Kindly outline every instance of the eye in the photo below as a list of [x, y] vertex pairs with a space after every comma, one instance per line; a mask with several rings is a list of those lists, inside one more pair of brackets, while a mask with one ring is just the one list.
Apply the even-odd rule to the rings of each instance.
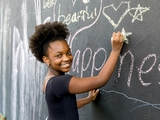
[[70, 51], [66, 54], [71, 55], [72, 55], [71, 51]]
[[56, 55], [56, 57], [61, 58], [62, 56], [63, 55], [60, 54]]

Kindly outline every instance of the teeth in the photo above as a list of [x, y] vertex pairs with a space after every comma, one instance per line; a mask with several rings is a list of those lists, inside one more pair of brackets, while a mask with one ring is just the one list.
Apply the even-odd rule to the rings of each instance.
[[65, 64], [61, 66], [65, 67], [69, 67], [71, 65], [69, 64]]

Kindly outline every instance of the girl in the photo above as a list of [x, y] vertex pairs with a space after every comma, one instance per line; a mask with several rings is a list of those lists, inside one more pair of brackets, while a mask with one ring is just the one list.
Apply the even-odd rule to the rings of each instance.
[[[107, 83], [111, 76], [117, 63], [118, 57], [122, 48], [123, 44], [123, 35], [119, 32], [117, 33], [113, 32], [111, 42], [112, 46], [112, 50], [109, 57], [107, 61], [97, 76], [83, 78], [79, 78], [65, 73], [70, 71], [72, 63], [73, 57], [71, 53], [71, 50], [68, 45], [66, 39], [69, 34], [69, 30], [67, 29], [67, 25], [56, 21], [57, 22], [50, 23], [50, 22], [36, 26], [34, 34], [30, 38], [30, 42], [29, 46], [34, 56], [41, 62], [47, 64], [48, 68], [48, 71], [44, 80], [43, 87], [43, 91], [45, 94], [45, 98], [47, 103], [49, 114], [48, 120], [79, 120], [78, 111], [77, 109], [89, 103], [95, 99], [99, 91], [97, 88], [99, 88], [103, 86]], [[90, 91], [88, 97], [76, 101], [76, 94], [82, 93]]]

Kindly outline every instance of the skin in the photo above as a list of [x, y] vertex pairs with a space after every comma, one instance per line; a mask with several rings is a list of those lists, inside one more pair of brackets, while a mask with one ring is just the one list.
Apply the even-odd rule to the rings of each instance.
[[[117, 33], [113, 32], [112, 37], [113, 39], [111, 40], [112, 50], [109, 57], [107, 61], [97, 76], [83, 78], [79, 78], [74, 76], [72, 77], [69, 83], [69, 92], [72, 94], [77, 94], [86, 92], [90, 91], [88, 96], [79, 100], [77, 100], [77, 107], [80, 108], [85, 105], [95, 100], [96, 97], [99, 91], [100, 90], [96, 88], [99, 88], [105, 85], [109, 80], [113, 72], [115, 67], [121, 50], [123, 45], [123, 37], [121, 33], [119, 32]], [[71, 51], [66, 41], [64, 40], [58, 40], [53, 42], [52, 42], [49, 44], [50, 46], [47, 51], [47, 56], [43, 56], [43, 60], [48, 66], [48, 71], [46, 76], [53, 76], [62, 75], [69, 71], [71, 67], [73, 58]], [[45, 92], [46, 83], [49, 81], [45, 81], [44, 84], [44, 90]]]

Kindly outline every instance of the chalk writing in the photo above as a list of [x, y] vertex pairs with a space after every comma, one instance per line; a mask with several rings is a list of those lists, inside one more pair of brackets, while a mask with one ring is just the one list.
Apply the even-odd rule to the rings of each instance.
[[[142, 79], [142, 74], [146, 74], [150, 72], [152, 70], [156, 63], [157, 59], [155, 54], [149, 54], [148, 56], [144, 58], [141, 65], [138, 69], [138, 74], [140, 83], [144, 86], [146, 87], [152, 83], [145, 83]], [[131, 80], [134, 64], [134, 56], [130, 50], [127, 52], [122, 56], [120, 56], [120, 63], [118, 71], [118, 79], [120, 77], [121, 69], [123, 63], [124, 57], [126, 57], [127, 54], [130, 54], [131, 58], [131, 62], [130, 69], [128, 77], [128, 79], [127, 84], [129, 88], [130, 86]], [[153, 63], [149, 69], [145, 71], [142, 70], [143, 66], [148, 59], [150, 58], [153, 57], [154, 58], [154, 62]]]
[[76, 1], [77, 0], [72, 0], [73, 7], [75, 5]]
[[47, 0], [49, 1], [43, 0], [43, 9], [47, 8], [51, 8], [52, 6], [56, 4], [56, 0]]
[[41, 0], [34, 0], [35, 5], [35, 9], [36, 19], [37, 25], [38, 25], [42, 23], [41, 20]]
[[[5, 75], [7, 70], [6, 66], [7, 64], [7, 60], [5, 59], [5, 55], [8, 55], [6, 54], [7, 48], [6, 50], [7, 46], [6, 45], [10, 44], [6, 41], [9, 41], [9, 37], [11, 36], [11, 31], [8, 29], [12, 29], [10, 27], [9, 21], [11, 18], [11, 11], [10, 4], [7, 4], [6, 8], [4, 10], [4, 17], [2, 18], [0, 18], [2, 23], [3, 20], [2, 27], [3, 28], [0, 32], [2, 36], [1, 38], [3, 38], [0, 41], [3, 41], [1, 42], [1, 46], [0, 48], [3, 52], [2, 56], [0, 58], [2, 59], [3, 63], [2, 67], [1, 65], [2, 70], [6, 71], [2, 73], [0, 77], [2, 78], [1, 84], [4, 85], [1, 88], [2, 92], [1, 93], [3, 97], [0, 98], [2, 98], [1, 100], [3, 104], [0, 105], [2, 105], [1, 108], [2, 111], [6, 112], [6, 107], [5, 107], [7, 103], [6, 104], [7, 98], [7, 94], [6, 87], [5, 89], [6, 84], [7, 83], [3, 82], [6, 78]], [[4, 41], [2, 40], [5, 39]], [[1, 10], [3, 10], [2, 8]]]
[[[133, 7], [133, 9], [130, 5], [130, 2], [132, 1], [122, 1], [117, 8], [116, 6], [115, 8], [114, 4], [109, 5], [104, 7], [103, 8], [102, 12], [105, 17], [110, 23], [114, 28], [115, 29], [117, 28], [125, 17], [127, 15], [129, 15], [133, 17], [132, 22], [131, 20], [132, 24], [135, 20], [143, 21], [143, 13], [144, 13], [151, 9], [148, 7], [141, 7], [141, 6], [139, 3], [137, 7]], [[61, 21], [67, 24], [68, 26], [71, 23], [80, 22], [81, 19], [83, 22], [89, 19], [94, 19], [97, 15], [97, 8], [93, 8], [95, 9], [91, 12], [90, 13], [88, 9], [89, 7], [90, 6], [85, 6], [85, 10], [81, 10], [76, 12], [72, 14], [64, 15], [61, 13], [61, 4], [59, 4], [58, 13], [58, 21]], [[107, 10], [112, 8], [115, 12], [118, 12], [122, 6], [124, 7], [125, 5], [126, 9], [122, 15], [120, 17], [117, 23], [113, 20], [111, 16], [109, 16], [107, 12], [109, 11]], [[76, 0], [74, 1], [72, 0], [73, 5], [75, 4]], [[82, 1], [86, 3], [90, 1]], [[133, 13], [134, 11], [134, 15]]]
[[[142, 79], [142, 74], [146, 74], [150, 72], [153, 68], [157, 60], [156, 55], [154, 54], [149, 54], [148, 56], [144, 58], [140, 67], [139, 69], [138, 67], [139, 79], [140, 81], [143, 86], [147, 86], [151, 84], [152, 83], [144, 83], [144, 81]], [[148, 70], [144, 71], [142, 69], [143, 66], [146, 61], [150, 58], [153, 57], [154, 57], [154, 61], [150, 68]]]
[[[72, 65], [72, 69], [74, 72], [77, 68], [77, 73], [79, 73], [79, 68], [78, 70], [79, 66], [80, 62], [79, 64], [80, 58], [80, 52], [81, 54], [80, 50], [77, 50], [75, 54], [74, 55], [74, 60]], [[76, 58], [76, 62], [75, 60]], [[74, 65], [74, 63], [75, 63], [75, 64]]]
[[[114, 28], [117, 28], [121, 22], [127, 14], [129, 11], [129, 6], [130, 8], [129, 3], [131, 2], [123, 2], [123, 0], [117, 8], [115, 8], [114, 4], [112, 4], [103, 8], [103, 12], [102, 10], [104, 16], [105, 16]], [[113, 22], [115, 21], [113, 20], [112, 19], [106, 12], [108, 11], [106, 9], [110, 8], [111, 6], [116, 12], [122, 4], [126, 4], [127, 6], [127, 8], [120, 18], [117, 23]]]
[[[24, 120], [29, 117], [32, 117], [27, 115], [29, 115], [30, 108], [27, 106], [26, 105], [26, 101], [30, 101], [31, 105], [32, 104], [33, 108], [31, 108], [33, 113], [35, 113], [36, 109], [34, 102], [36, 99], [36, 94], [38, 93], [32, 93], [32, 98], [31, 100], [29, 96], [30, 83], [35, 85], [36, 84], [31, 81], [29, 82], [24, 80], [29, 80], [28, 71], [29, 73], [28, 69], [35, 69], [35, 63], [35, 59], [31, 54], [31, 52], [28, 52], [28, 37], [27, 33], [28, 27], [27, 29], [28, 23], [27, 19], [28, 21], [27, 7], [26, 0], [24, 0], [22, 4], [21, 10], [22, 14], [22, 25], [23, 31], [22, 29], [23, 34], [22, 37], [19, 30], [15, 25], [13, 28], [13, 35], [12, 48], [11, 50], [14, 57], [12, 60], [12, 67], [11, 83], [12, 81], [11, 90], [11, 104], [12, 102], [10, 109], [12, 111], [11, 116], [12, 119], [15, 120], [19, 119]], [[35, 4], [36, 22], [36, 24], [41, 24], [41, 0], [34, 0]], [[51, 20], [49, 16], [48, 18], [46, 18], [44, 22]], [[40, 116], [40, 110], [38, 110], [38, 116]], [[32, 118], [32, 119], [36, 119], [35, 116], [36, 118], [35, 114]], [[41, 66], [38, 63], [36, 66], [39, 67]], [[40, 103], [40, 106], [42, 106], [42, 100]], [[19, 112], [18, 116], [17, 114], [17, 108]], [[23, 107], [18, 107], [18, 105], [20, 105]], [[39, 70], [36, 70], [38, 74]], [[18, 81], [18, 79], [21, 79], [21, 81]], [[26, 66], [27, 63], [31, 63], [29, 64]], [[41, 92], [37, 89], [39, 92], [39, 93]], [[16, 86], [18, 85], [19, 87]], [[23, 41], [22, 39], [23, 37]], [[33, 62], [34, 60], [34, 64]], [[24, 70], [25, 68], [25, 72]], [[24, 112], [25, 110], [25, 114]]]
[[[144, 19], [137, 19], [140, 17], [138, 16], [142, 16], [139, 18], [143, 18], [143, 13], [149, 10], [149, 8], [145, 7], [141, 7], [139, 3], [138, 7], [131, 8], [130, 3], [130, 1], [122, 1], [117, 8], [112, 4], [103, 8], [103, 14], [115, 28], [117, 28], [121, 22], [128, 13], [133, 17], [132, 22], [136, 21], [134, 20], [139, 20], [141, 21]], [[78, 30], [73, 36], [70, 34], [68, 41], [69, 44], [72, 49], [72, 44], [75, 37], [78, 34], [84, 30], [89, 28], [94, 25], [99, 18], [102, 8], [102, 0], [100, 4], [100, 9], [97, 16], [97, 12], [92, 12], [90, 15], [88, 12], [88, 6], [86, 6], [86, 10], [82, 10], [72, 14], [73, 15], [69, 14], [66, 16], [61, 14], [61, 4], [59, 4], [58, 19], [58, 21], [62, 21], [67, 24], [69, 25], [70, 23], [77, 22], [80, 20], [84, 21], [91, 18], [97, 17], [94, 22], [93, 23]], [[106, 13], [107, 12], [106, 9], [110, 7], [111, 7], [116, 11], [118, 11], [122, 5], [128, 6], [127, 7], [127, 8], [120, 18], [116, 24]], [[131, 56], [131, 61], [130, 70], [128, 75], [127, 86], [130, 87], [131, 79], [133, 71], [134, 63], [134, 56], [130, 50], [127, 52], [122, 56], [120, 56], [120, 63], [118, 71], [118, 78], [120, 78], [121, 68], [123, 63], [124, 57], [128, 54], [132, 55]], [[83, 76], [83, 72], [87, 70], [88, 67], [91, 60], [92, 51], [91, 48], [86, 48], [86, 49], [83, 53], [82, 58], [81, 75], [82, 78]], [[77, 67], [81, 64], [79, 63], [81, 52], [80, 50], [77, 50], [75, 54], [75, 60], [72, 67], [73, 67], [73, 71], [77, 71], [79, 74], [79, 67]], [[84, 58], [86, 51], [89, 51], [90, 53], [88, 64], [84, 67]], [[99, 69], [94, 66], [95, 62], [95, 57], [93, 57], [93, 61], [92, 66], [91, 77], [93, 74], [95, 69], [96, 70], [101, 69], [104, 63], [102, 65]], [[143, 81], [141, 77], [141, 74], [144, 74], [140, 68], [139, 73], [139, 81], [143, 84], [141, 85], [145, 86], [148, 84], [143, 83]], [[134, 15], [130, 13], [134, 11], [135, 11]], [[93, 11], [97, 11], [96, 7]], [[84, 13], [88, 13], [86, 17]], [[142, 64], [141, 68], [143, 66], [143, 62]], [[101, 48], [101, 50], [103, 49], [105, 48]], [[148, 69], [151, 70], [152, 68]], [[105, 49], [104, 51], [106, 52]], [[96, 14], [93, 14], [94, 13]], [[91, 16], [93, 17], [90, 17]]]
[[47, 116], [45, 120], [48, 120], [48, 116]]
[[120, 62], [118, 72], [118, 79], [120, 77], [121, 69], [123, 62], [123, 61], [127, 54], [130, 54], [131, 58], [131, 63], [128, 77], [128, 81], [127, 84], [129, 88], [130, 86], [130, 84], [133, 70], [134, 64], [134, 57], [131, 51], [130, 50], [127, 52], [122, 56], [120, 56]]
[[149, 106], [153, 107], [155, 109], [160, 110], [160, 104], [153, 104], [139, 99], [132, 97], [130, 97], [125, 94], [124, 93], [112, 90], [111, 91], [101, 90], [102, 92], [109, 93], [113, 93], [124, 96], [126, 98], [130, 100], [132, 100], [136, 102], [140, 102], [142, 104], [140, 105], [139, 105], [130, 110], [130, 112], [131, 112], [139, 108]]
[[[126, 15], [129, 13], [130, 16], [131, 14], [132, 18], [133, 16], [132, 23], [136, 20], [143, 21], [143, 16], [142, 14], [150, 9], [149, 7], [141, 7], [140, 3], [138, 6], [138, 7], [131, 8], [130, 3], [132, 1], [122, 1], [117, 8], [114, 6], [114, 4], [109, 5], [105, 7], [104, 7], [102, 12], [103, 14], [108, 20], [114, 28], [114, 29], [118, 27]], [[124, 12], [119, 19], [117, 23], [107, 14], [107, 9], [112, 8], [115, 10], [113, 11], [118, 11], [123, 4], [124, 7], [124, 4], [127, 8]], [[130, 12], [135, 11], [134, 15]]]
[[[12, 112], [11, 115], [12, 119], [15, 120], [16, 120], [18, 116], [16, 115], [16, 111], [18, 108], [17, 109], [17, 104], [16, 100], [17, 102], [17, 96], [16, 98], [17, 94], [17, 88], [18, 72], [19, 72], [18, 67], [17, 59], [13, 59], [12, 62], [12, 70], [13, 72], [11, 78], [12, 84], [11, 88], [11, 92], [12, 102], [15, 104], [11, 104], [11, 109], [12, 109], [16, 110]], [[20, 40], [20, 35], [18, 29], [15, 27], [14, 26], [13, 33], [13, 42], [12, 55], [15, 55], [13, 56], [18, 57], [17, 55], [19, 54], [16, 52], [19, 52], [20, 48], [19, 46], [21, 45], [19, 43], [17, 46], [16, 41], [16, 40]], [[22, 110], [21, 108], [20, 111]], [[16, 49], [17, 47], [17, 50]]]
[[[29, 19], [27, 11], [27, 1], [23, 0], [21, 8], [21, 13], [22, 19], [21, 20], [22, 25], [19, 30], [19, 25], [12, 25], [12, 27], [9, 25], [10, 21], [10, 16], [11, 12], [9, 4], [5, 7], [4, 19], [1, 13], [1, 31], [0, 36], [3, 49], [3, 56], [1, 56], [1, 63], [3, 63], [2, 68], [5, 71], [1, 71], [3, 80], [7, 80], [6, 79], [5, 75], [9, 74], [6, 68], [8, 57], [3, 57], [8, 55], [6, 51], [6, 45], [9, 45], [7, 41], [12, 38], [12, 42], [11, 49], [8, 50], [13, 53], [10, 54], [12, 58], [11, 65], [11, 72], [12, 72], [10, 77], [12, 82], [10, 90], [11, 90], [10, 98], [11, 106], [10, 104], [11, 118], [15, 120], [19, 119], [22, 120], [29, 119], [27, 118], [31, 111], [39, 114], [36, 116], [41, 116], [41, 111], [43, 107], [43, 101], [40, 99], [39, 104], [38, 111], [35, 104], [39, 99], [38, 98], [42, 98], [41, 90], [39, 86], [41, 84], [43, 77], [46, 72], [44, 68], [33, 56], [29, 50], [28, 45], [28, 30], [29, 32], [28, 25]], [[148, 7], [143, 7], [139, 4], [135, 7], [130, 7], [130, 1], [122, 1], [117, 7], [113, 4], [102, 7], [102, 0], [98, 1], [101, 2], [95, 7], [87, 5], [91, 0], [82, 0], [82, 3], [85, 4], [85, 8], [78, 11], [73, 11], [73, 13], [67, 13], [67, 15], [62, 14], [64, 8], [61, 8], [61, 4], [56, 4], [57, 0], [43, 0], [43, 9], [49, 8], [53, 7], [53, 20], [51, 16], [47, 16], [47, 18], [43, 18], [44, 22], [42, 22], [41, 0], [34, 0], [34, 5], [35, 13], [34, 13], [36, 20], [36, 25], [48, 22], [52, 20], [54, 21], [56, 20], [61, 21], [69, 25], [72, 23], [85, 22], [90, 24], [86, 25], [84, 23], [83, 27], [75, 31], [75, 33], [71, 33], [68, 39], [69, 46], [73, 49], [72, 43], [76, 40], [77, 35], [87, 29], [88, 29], [96, 24], [102, 15], [107, 19], [114, 29], [120, 26], [120, 24], [128, 14], [132, 17], [131, 21], [133, 24], [136, 20], [140, 21], [144, 21], [144, 13], [151, 9]], [[74, 60], [72, 66], [72, 71], [79, 73], [82, 78], [87, 70], [88, 71], [91, 67], [91, 73], [86, 75], [92, 76], [103, 67], [107, 58], [107, 52], [104, 48], [100, 47], [95, 50], [91, 47], [87, 47], [83, 50], [75, 50]], [[120, 62], [118, 68], [118, 74], [117, 78], [120, 79], [121, 75], [127, 73], [122, 73], [122, 67], [127, 56], [130, 56], [129, 63], [129, 70], [127, 74], [128, 76], [126, 80], [126, 86], [129, 87], [131, 86], [132, 76], [134, 68], [135, 67], [137, 68], [138, 78], [142, 86], [147, 87], [153, 83], [151, 82], [146, 83], [143, 75], [149, 74], [154, 68], [157, 62], [157, 58], [156, 54], [148, 54], [142, 61], [140, 66], [135, 66], [135, 58], [133, 53], [129, 50], [122, 54], [121, 54], [119, 58]], [[151, 106], [156, 109], [160, 110], [160, 104], [154, 104], [131, 97], [130, 97], [123, 93], [116, 91], [108, 91], [102, 90], [106, 93], [115, 93], [124, 96], [129, 99], [143, 103], [135, 107], [129, 112], [131, 112], [139, 108], [146, 106]], [[107, 13], [108, 9], [112, 9], [116, 12], [119, 12], [122, 5], [127, 8], [120, 17], [117, 22]], [[2, 82], [2, 89], [2, 111], [6, 111], [7, 92], [6, 87], [7, 86], [6, 82]], [[149, 68], [145, 70], [145, 63], [150, 59], [154, 59], [153, 63], [150, 63]], [[96, 64], [98, 60], [98, 55], [103, 53], [101, 62], [99, 66]], [[75, 5], [76, 0], [70, 0], [71, 4]], [[28, 101], [30, 102], [31, 106], [25, 106]], [[32, 119], [36, 119], [35, 114], [33, 114]], [[160, 70], [160, 63], [156, 69]], [[92, 19], [91, 24], [87, 21]], [[36, 82], [31, 80], [36, 78]], [[8, 29], [13, 31], [6, 32]], [[2, 12], [3, 10], [1, 7], [0, 9]], [[17, 114], [17, 111], [21, 111]], [[57, 5], [58, 9], [55, 8]], [[160, 82], [157, 83], [160, 85]]]
[[[107, 53], [105, 49], [101, 47], [102, 48], [100, 48], [95, 52], [93, 56], [92, 69], [91, 76], [95, 75], [94, 74], [94, 70], [98, 71], [102, 68], [106, 61], [107, 57]], [[100, 51], [102, 51], [106, 54], [104, 54], [105, 56], [104, 57], [104, 61], [102, 61], [102, 65], [98, 68], [95, 66], [96, 60], [95, 62], [96, 56]]]
[[86, 29], [88, 29], [94, 25], [98, 20], [100, 16], [102, 9], [102, 0], [100, 2], [100, 6], [97, 18], [93, 21], [94, 22], [90, 24], [84, 27], [83, 27], [76, 32], [73, 36], [74, 37], [70, 37], [71, 40], [69, 40], [70, 42], [69, 46], [72, 48], [72, 44], [74, 40], [74, 39], [76, 36], [77, 35], [81, 32]]
[[[141, 15], [150, 9], [149, 7], [141, 7], [141, 6], [139, 3], [138, 6], [134, 8], [132, 8], [129, 10], [129, 14], [133, 17], [132, 22], [132, 23], [136, 20], [143, 21], [143, 15]], [[132, 11], [136, 11], [135, 12], [133, 16]]]
[[94, 8], [94, 11], [90, 13], [89, 14], [88, 7], [89, 6], [84, 7], [87, 8], [85, 10], [81, 10], [72, 14], [68, 14], [67, 16], [61, 14], [61, 4], [59, 4], [58, 19], [58, 21], [62, 21], [62, 22], [67, 24], [68, 26], [70, 23], [79, 22], [81, 19], [84, 23], [84, 21], [95, 18], [97, 15], [97, 10], [98, 9]]
[[160, 63], [158, 66], [158, 70], [160, 71]]
[[[86, 48], [84, 52], [83, 51], [82, 55], [81, 59], [82, 57], [81, 68], [81, 77], [83, 77], [83, 72], [87, 71], [87, 68], [88, 70], [90, 63], [91, 65], [91, 59], [92, 61], [91, 75], [89, 76], [93, 76], [94, 74], [95, 69], [97, 71], [98, 71], [102, 68], [105, 63], [105, 62], [107, 58], [106, 54], [107, 56], [107, 54], [106, 50], [103, 48], [99, 48], [96, 52], [95, 51], [92, 59], [92, 53], [93, 53], [91, 48]], [[76, 71], [77, 68], [77, 73], [79, 73], [79, 69], [78, 69], [80, 66], [79, 62], [80, 60], [81, 51], [79, 50], [77, 50], [75, 54], [74, 60], [72, 66], [72, 70], [75, 71]], [[95, 65], [96, 61], [96, 55], [100, 52], [102, 52], [103, 51], [105, 56], [103, 57], [105, 57], [104, 60], [99, 68], [98, 69]], [[88, 50], [90, 56], [87, 56], [88, 60], [86, 63], [88, 64], [85, 66], [84, 65], [85, 55]]]
[[82, 0], [84, 4], [86, 4], [90, 2], [90, 0]]
[[[76, 51], [74, 60], [72, 65], [72, 69], [74, 73], [77, 69], [77, 73], [81, 72], [81, 77], [83, 77], [83, 72], [87, 71], [88, 68], [89, 70], [89, 65], [92, 64], [91, 71], [90, 77], [94, 75], [94, 71], [99, 71], [103, 66], [104, 65], [107, 58], [107, 53], [105, 49], [103, 48], [99, 48], [93, 55], [93, 51], [92, 49], [87, 47], [82, 54], [82, 57], [81, 55], [81, 51], [79, 50]], [[149, 54], [148, 56], [144, 58], [139, 68], [138, 69], [138, 77], [141, 84], [146, 87], [152, 83], [145, 83], [142, 78], [142, 74], [146, 74], [150, 72], [152, 70], [156, 63], [157, 59], [155, 54]], [[133, 54], [129, 49], [124, 55], [120, 55], [120, 61], [118, 71], [118, 76], [116, 77], [120, 78], [121, 74], [122, 64], [123, 66], [124, 58], [128, 55], [130, 55], [131, 59], [130, 68], [128, 72], [127, 86], [130, 87], [132, 75], [134, 67], [134, 63], [135, 59]], [[101, 65], [98, 69], [95, 65], [96, 61], [96, 55], [97, 55], [101, 52], [103, 51], [105, 53], [104, 56], [104, 60], [103, 60]], [[148, 70], [145, 71], [142, 69], [145, 63], [148, 59], [151, 59], [149, 58], [154, 58], [154, 62], [153, 63]], [[85, 55], [88, 51], [90, 56], [87, 56], [88, 59], [87, 64], [88, 65], [84, 66]], [[79, 70], [80, 66], [81, 64], [81, 70]], [[80, 61], [82, 61], [81, 63], [80, 65]], [[91, 62], [92, 59], [92, 63]]]
[[[91, 48], [85, 48], [87, 49], [83, 52], [82, 56], [82, 60], [81, 71], [81, 78], [83, 76], [83, 72], [86, 71], [89, 66], [91, 59], [92, 55], [92, 51]], [[87, 65], [84, 69], [84, 63], [85, 55], [87, 51], [89, 51], [89, 55], [91, 56], [86, 56], [90, 58], [89, 59], [87, 63]]]
[[130, 32], [126, 32], [124, 28], [122, 28], [121, 34], [123, 35], [123, 39], [126, 44], [129, 44], [129, 41], [127, 37], [133, 34]]
[[[158, 66], [158, 70], [160, 71], [160, 63]], [[157, 83], [160, 84], [160, 82]]]
[[[83, 3], [86, 4], [90, 2], [90, 0], [82, 0]], [[72, 0], [72, 2], [73, 6], [74, 6], [77, 0]]]
[[45, 19], [43, 23], [50, 22], [51, 22], [51, 17], [49, 17]]

